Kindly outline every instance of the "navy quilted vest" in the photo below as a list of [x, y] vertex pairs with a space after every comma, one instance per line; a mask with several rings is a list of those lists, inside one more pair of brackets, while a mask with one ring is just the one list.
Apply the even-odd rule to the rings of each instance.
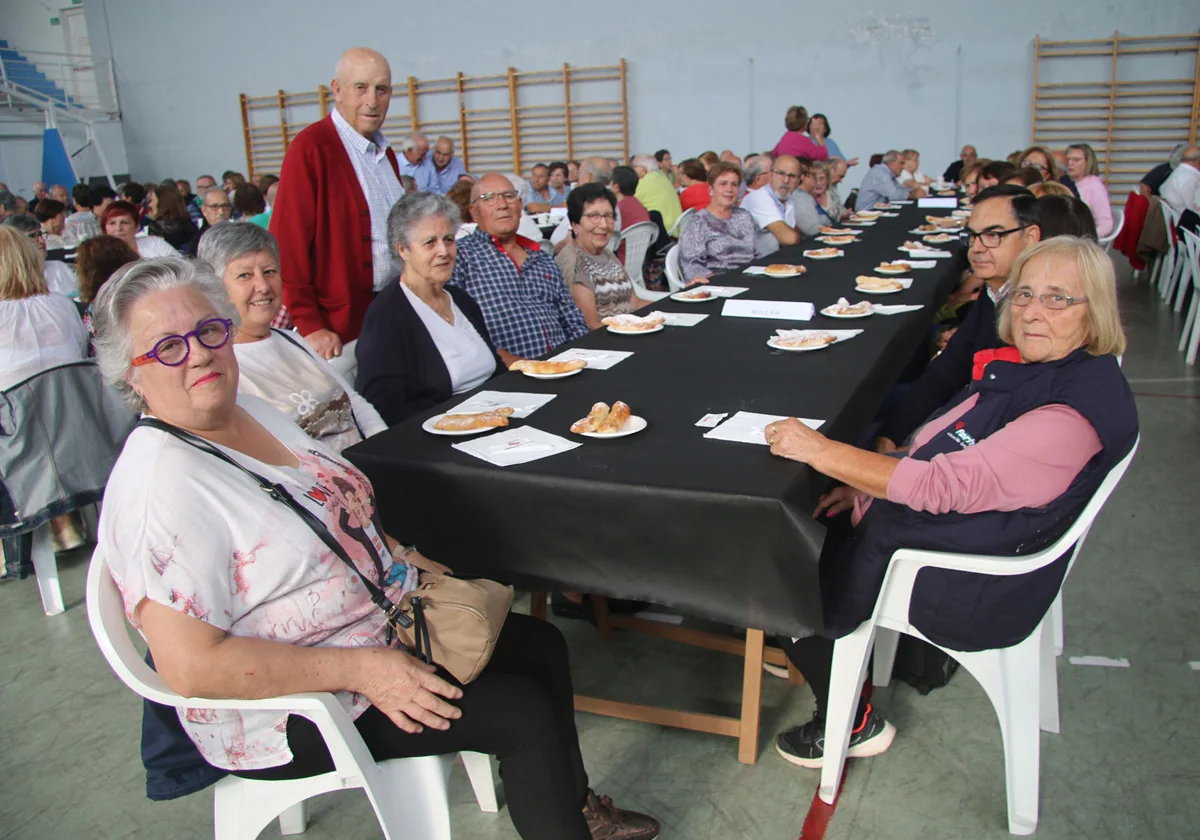
[[[1005, 556], [1031, 555], [1051, 544], [1067, 530], [1113, 466], [1131, 451], [1139, 428], [1133, 395], [1114, 356], [1093, 357], [1082, 349], [1057, 362], [1031, 364], [991, 361], [980, 380], [971, 383], [949, 406], [957, 405], [976, 392], [980, 396], [974, 408], [909, 456], [924, 460], [973, 445], [1028, 411], [1050, 404], [1064, 404], [1077, 410], [1095, 429], [1103, 448], [1083, 469], [1065, 493], [1045, 507], [963, 514], [929, 514], [877, 498], [841, 551], [821, 564], [821, 581], [827, 636], [836, 638], [850, 633], [872, 613], [892, 552], [901, 547], [940, 551]], [[1024, 575], [1001, 577], [933, 569], [922, 570], [916, 578], [909, 614], [910, 623], [932, 641], [957, 650], [982, 650], [1011, 646], [1026, 638], [1036, 627], [1055, 598], [1068, 566], [1069, 552], [1044, 568]]]

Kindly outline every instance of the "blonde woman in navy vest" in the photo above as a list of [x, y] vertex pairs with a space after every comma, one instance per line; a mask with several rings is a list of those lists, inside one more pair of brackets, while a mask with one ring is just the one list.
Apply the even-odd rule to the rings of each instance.
[[[824, 495], [813, 514], [830, 524], [820, 566], [825, 627], [821, 635], [780, 642], [815, 693], [817, 710], [812, 721], [780, 734], [776, 748], [789, 763], [818, 768], [823, 760], [824, 719], [834, 642], [870, 617], [893, 551], [900, 547], [1011, 556], [1030, 554], [1050, 545], [1069, 527], [1111, 468], [1131, 450], [1139, 429], [1133, 394], [1116, 360], [1126, 347], [1117, 307], [1113, 264], [1093, 241], [1060, 235], [1041, 242], [1017, 259], [997, 315], [999, 333], [1006, 346], [976, 353], [973, 382], [916, 432], [902, 458], [881, 455], [827, 439], [793, 418], [767, 426], [765, 433], [774, 455], [804, 463], [844, 484]], [[909, 620], [931, 641], [960, 651], [1008, 647], [1026, 638], [1041, 621], [1056, 596], [1069, 560], [1065, 557], [1025, 576], [996, 577], [927, 569], [918, 576], [913, 591]], [[860, 700], [847, 755], [856, 758], [886, 751], [896, 731], [866, 700]], [[853, 530], [841, 540], [836, 523], [848, 519]]]

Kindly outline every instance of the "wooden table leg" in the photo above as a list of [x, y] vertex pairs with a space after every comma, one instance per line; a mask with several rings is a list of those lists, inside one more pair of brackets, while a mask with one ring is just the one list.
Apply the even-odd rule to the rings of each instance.
[[590, 595], [591, 601], [597, 629], [600, 636], [603, 640], [607, 641], [611, 640], [613, 633], [613, 628], [610, 622], [609, 605], [607, 597], [599, 595]]
[[547, 593], [543, 591], [535, 591], [530, 593], [530, 615], [534, 618], [545, 621], [547, 617]]
[[747, 629], [746, 634], [742, 699], [738, 758], [740, 762], [747, 764], [755, 764], [757, 760], [761, 707], [761, 693], [763, 676], [764, 634], [763, 630]]

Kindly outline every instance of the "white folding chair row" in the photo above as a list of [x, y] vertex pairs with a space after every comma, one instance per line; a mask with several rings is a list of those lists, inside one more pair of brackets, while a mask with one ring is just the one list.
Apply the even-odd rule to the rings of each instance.
[[1169, 304], [1174, 296], [1178, 283], [1183, 261], [1179, 240], [1176, 233], [1181, 213], [1164, 201], [1160, 203], [1164, 214], [1164, 221], [1166, 226], [1168, 250], [1156, 265], [1157, 277], [1161, 298]]
[[1190, 230], [1181, 230], [1181, 243], [1182, 259], [1187, 265], [1186, 274], [1190, 275], [1192, 287], [1191, 304], [1182, 332], [1178, 348], [1181, 353], [1186, 351], [1185, 358], [1188, 365], [1196, 365], [1197, 355], [1200, 350], [1200, 290], [1200, 236]]
[[1108, 236], [1099, 239], [1099, 243], [1104, 249], [1106, 253], [1110, 253], [1115, 240], [1120, 234], [1123, 228], [1125, 220], [1125, 214], [1123, 209], [1116, 209], [1113, 211], [1114, 217], [1114, 227]]
[[645, 286], [643, 274], [645, 259], [650, 246], [657, 236], [659, 228], [655, 223], [647, 221], [634, 224], [620, 232], [620, 240], [625, 246], [624, 264], [626, 271], [635, 287], [638, 297], [653, 301], [665, 297], [667, 293], [649, 291]]
[[681, 239], [697, 211], [695, 207], [683, 211], [676, 221], [668, 231], [668, 235]]
[[686, 283], [683, 277], [680, 260], [680, 245], [676, 244], [671, 247], [668, 251], [665, 260], [665, 271], [667, 276], [669, 289], [672, 293], [681, 290], [685, 287]]
[[[191, 708], [275, 710], [306, 717], [318, 727], [336, 767], [323, 775], [296, 780], [264, 781], [227, 776], [214, 786], [214, 840], [254, 840], [270, 822], [278, 817], [282, 834], [299, 834], [307, 825], [307, 799], [334, 790], [362, 788], [372, 804], [386, 840], [451, 840], [447, 783], [454, 756], [432, 756], [375, 762], [360, 735], [336, 697], [330, 693], [306, 693], [260, 700], [185, 698], [170, 689], [136, 651], [126, 626], [121, 597], [99, 552], [94, 553], [87, 577], [87, 607], [89, 622], [97, 643], [113, 671], [130, 689], [142, 697], [167, 706]], [[482, 811], [498, 811], [489, 755], [464, 751], [461, 755]]]
[[[921, 568], [938, 568], [999, 576], [1023, 574], [1042, 568], [1071, 551], [1068, 574], [1094, 521], [1131, 462], [1138, 448], [1137, 440], [1129, 454], [1111, 470], [1080, 515], [1062, 537], [1043, 551], [1024, 557], [988, 557], [904, 549], [894, 552], [872, 617], [835, 644], [826, 720], [824, 755], [819, 794], [824, 802], [833, 803], [840, 783], [854, 714], [873, 647], [875, 652], [874, 684], [885, 685], [889, 682], [900, 632], [925, 639], [908, 621], [913, 585]], [[959, 662], [979, 682], [993, 704], [1000, 722], [1005, 761], [1009, 832], [1026, 836], [1037, 830], [1040, 777], [1040, 731], [1059, 733], [1056, 659], [1052, 627], [1048, 625], [1049, 613], [1025, 640], [1005, 649], [965, 652], [936, 645]]]

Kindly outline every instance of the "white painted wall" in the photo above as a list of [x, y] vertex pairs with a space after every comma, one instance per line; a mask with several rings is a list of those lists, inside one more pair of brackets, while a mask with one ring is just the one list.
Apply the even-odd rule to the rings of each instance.
[[987, 156], [1002, 156], [1028, 144], [1033, 36], [1060, 39], [1189, 32], [1200, 22], [1195, 0], [1159, 0], [1138, 4], [1101, 0], [1010, 0], [1002, 5], [921, 0], [763, 1], [742, 7], [712, 0], [612, 0], [591, 9], [526, 0], [411, 3], [377, 0], [332, 3], [327, 0], [206, 0], [202, 3], [153, 0], [84, 0], [94, 50], [100, 57], [108, 47], [116, 60], [129, 162], [139, 181], [246, 167], [237, 94], [310, 89], [329, 80], [338, 53], [360, 43], [387, 54], [397, 79], [501, 72], [510, 65], [526, 70], [549, 69], [565, 61], [577, 65], [612, 64], [622, 55], [629, 63], [631, 143], [635, 152], [668, 147], [678, 160], [708, 148], [732, 147], [740, 154], [773, 146], [782, 132], [782, 114], [791, 103], [828, 114], [837, 140], [847, 155], [865, 157], [893, 146], [920, 148], [925, 172], [938, 174], [966, 141]]

